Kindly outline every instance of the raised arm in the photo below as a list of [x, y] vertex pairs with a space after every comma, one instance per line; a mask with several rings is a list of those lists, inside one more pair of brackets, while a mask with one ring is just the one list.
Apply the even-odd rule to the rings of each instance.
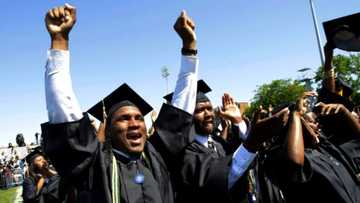
[[198, 70], [198, 58], [196, 57], [197, 51], [196, 41], [195, 26], [194, 22], [188, 17], [185, 11], [182, 11], [181, 14], [174, 25], [174, 29], [182, 40], [183, 45], [182, 50], [181, 67], [176, 84], [176, 86], [171, 103], [172, 105], [189, 113], [193, 114], [195, 107], [197, 86]]
[[51, 123], [62, 123], [80, 120], [82, 117], [82, 113], [72, 88], [69, 66], [69, 34], [76, 21], [76, 8], [66, 4], [62, 6], [51, 9], [46, 13], [45, 22], [46, 26], [51, 38], [51, 47], [48, 52], [48, 56], [45, 73], [45, 87], [46, 99], [49, 121]]
[[[254, 159], [257, 154], [250, 152], [241, 144], [238, 148], [234, 153], [232, 157], [231, 167], [230, 171], [228, 175], [228, 188], [230, 189], [244, 173], [248, 168]], [[245, 122], [242, 117], [240, 110], [235, 103], [233, 99], [229, 94], [225, 93], [222, 98], [222, 105], [223, 103], [222, 109], [219, 110], [219, 114], [222, 118], [230, 120], [234, 125], [238, 126], [240, 134], [239, 133], [240, 138], [245, 137], [247, 129]]]
[[329, 90], [330, 92], [335, 93], [336, 93], [335, 80], [335, 75], [334, 70], [332, 66], [333, 53], [333, 49], [334, 49], [328, 41], [324, 47], [325, 58], [324, 71], [325, 75], [324, 82], [325, 88]]
[[224, 93], [223, 97], [222, 98], [222, 107], [219, 111], [219, 116], [220, 116], [225, 119], [230, 120], [232, 124], [239, 128], [239, 135], [242, 140], [245, 140], [247, 135], [247, 129], [248, 129], [245, 121], [242, 116], [242, 114], [239, 108], [234, 101], [232, 97], [228, 93]]
[[302, 167], [304, 164], [304, 141], [301, 121], [301, 117], [303, 113], [305, 113], [304, 99], [306, 99], [303, 97], [298, 100], [294, 110], [290, 114], [289, 122], [289, 126], [285, 140], [284, 147], [287, 159], [298, 166]]
[[46, 67], [45, 78], [46, 99], [49, 121], [41, 126], [42, 130], [44, 151], [50, 159], [61, 177], [68, 180], [72, 183], [83, 183], [89, 180], [87, 175], [97, 156], [100, 148], [100, 143], [96, 136], [96, 132], [88, 116], [83, 116], [80, 108], [73, 92], [69, 68], [69, 53], [68, 48], [69, 34], [76, 20], [76, 12], [75, 8], [65, 3], [65, 6], [53, 8], [47, 12], [45, 20], [46, 26], [51, 38], [51, 46]]
[[181, 67], [172, 100], [171, 105], [164, 104], [161, 109], [157, 118], [154, 124], [155, 132], [149, 139], [150, 141], [162, 156], [170, 171], [180, 168], [178, 159], [184, 149], [193, 139], [190, 133], [193, 119], [192, 115], [195, 108], [197, 85], [197, 68], [198, 60], [196, 56], [196, 39], [194, 29], [194, 24], [184, 11], [183, 11], [174, 24], [174, 28], [182, 40], [183, 44]]

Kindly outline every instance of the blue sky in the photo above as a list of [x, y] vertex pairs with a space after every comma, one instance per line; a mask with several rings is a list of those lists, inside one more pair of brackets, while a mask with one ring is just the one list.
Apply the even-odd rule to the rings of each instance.
[[[223, 92], [229, 92], [239, 101], [247, 101], [251, 99], [257, 86], [275, 79], [286, 78], [295, 78], [299, 76], [296, 70], [307, 67], [316, 69], [320, 63], [314, 30], [308, 0], [287, 1], [283, 0], [233, 0], [223, 1], [201, 0], [192, 1], [178, 0], [169, 1], [151, 0], [129, 1], [131, 0], [81, 1], [38, 1], [2, 0], [0, 35], [1, 46], [0, 57], [1, 78], [0, 83], [0, 128], [0, 147], [10, 142], [15, 143], [15, 135], [22, 132], [25, 136], [25, 141], [29, 143], [34, 141], [34, 133], [40, 131], [39, 124], [47, 120], [44, 91], [44, 67], [46, 60], [46, 52], [49, 47], [50, 40], [44, 25], [44, 16], [47, 10], [55, 6], [62, 5], [67, 2], [78, 8], [78, 20], [70, 36], [71, 70], [74, 90], [83, 109], [87, 109], [125, 81], [158, 110], [166, 90], [165, 82], [161, 77], [160, 67], [167, 66], [170, 72], [169, 81], [169, 90], [174, 88], [179, 67], [181, 42], [172, 27], [181, 10], [185, 9], [195, 22], [198, 41], [198, 55], [200, 59], [200, 77], [206, 80], [213, 90], [210, 96], [215, 105], [220, 104]], [[360, 11], [360, 0], [314, 0], [316, 8], [323, 41], [324, 37], [321, 22], [338, 17], [354, 13]]]

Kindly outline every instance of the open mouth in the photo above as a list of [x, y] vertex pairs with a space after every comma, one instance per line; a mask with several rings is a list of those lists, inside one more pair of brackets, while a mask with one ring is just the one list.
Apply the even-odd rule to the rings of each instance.
[[141, 133], [137, 132], [128, 132], [127, 135], [127, 140], [129, 140], [129, 142], [133, 145], [138, 145], [142, 143], [142, 137], [143, 137]]
[[213, 122], [213, 119], [207, 119], [209, 120], [204, 120], [203, 124], [204, 122], [204, 125], [210, 125], [211, 124], [212, 126]]

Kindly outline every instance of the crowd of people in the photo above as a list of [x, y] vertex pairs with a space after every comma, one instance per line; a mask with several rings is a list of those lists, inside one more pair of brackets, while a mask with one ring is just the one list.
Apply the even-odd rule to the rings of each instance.
[[[221, 108], [214, 108], [206, 93], [212, 90], [204, 81], [197, 78], [200, 68], [197, 53], [197, 40], [194, 21], [183, 10], [174, 25], [174, 30], [182, 41], [181, 58], [181, 65], [174, 92], [164, 97], [167, 101], [162, 106], [156, 118], [152, 114], [153, 126], [148, 132], [143, 118], [153, 109], [144, 99], [125, 83], [84, 113], [81, 109], [72, 88], [70, 73], [69, 35], [76, 21], [76, 8], [68, 4], [50, 9], [46, 14], [45, 23], [51, 39], [45, 71], [45, 82], [46, 104], [49, 121], [41, 125], [42, 133], [42, 150], [36, 150], [28, 155], [26, 160], [29, 165], [23, 186], [23, 194], [24, 202], [105, 202], [114, 203], [127, 202], [131, 203], [142, 202], [170, 203], [175, 202], [260, 202], [264, 203], [281, 202], [340, 202], [353, 203], [360, 202], [360, 123], [351, 100], [351, 89], [338, 79], [331, 65], [333, 51], [336, 47], [329, 41], [325, 47], [326, 58], [324, 79], [321, 90], [317, 92], [305, 92], [294, 102], [277, 107], [261, 108], [250, 117], [246, 117], [230, 94], [224, 92]], [[94, 117], [101, 122], [100, 127], [93, 124]]]
[[6, 189], [15, 186], [22, 185], [22, 184], [26, 169], [26, 163], [24, 159], [28, 152], [28, 147], [15, 147], [10, 143], [9, 142], [9, 147], [7, 148], [0, 149], [0, 188], [2, 189]]

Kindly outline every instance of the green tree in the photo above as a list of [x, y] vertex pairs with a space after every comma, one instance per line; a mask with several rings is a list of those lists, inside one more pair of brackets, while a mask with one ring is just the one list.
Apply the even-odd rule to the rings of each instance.
[[[333, 67], [337, 76], [337, 77], [341, 79], [347, 83], [353, 88], [354, 92], [352, 96], [353, 100], [356, 104], [360, 104], [360, 80], [359, 76], [360, 72], [360, 55], [359, 53], [357, 54], [350, 54], [349, 56], [341, 55], [337, 55], [333, 57], [333, 62], [332, 60]], [[324, 77], [324, 69], [321, 65], [318, 69], [315, 76], [315, 81], [320, 85], [321, 82]]]
[[281, 79], [279, 80], [275, 80], [270, 83], [259, 86], [257, 90], [255, 90], [255, 95], [252, 100], [250, 106], [245, 113], [247, 116], [251, 117], [254, 111], [258, 109], [261, 105], [265, 110], [271, 105], [275, 108], [280, 105], [285, 104], [292, 102], [295, 102], [298, 97], [305, 91], [305, 85], [298, 81], [289, 79]]

